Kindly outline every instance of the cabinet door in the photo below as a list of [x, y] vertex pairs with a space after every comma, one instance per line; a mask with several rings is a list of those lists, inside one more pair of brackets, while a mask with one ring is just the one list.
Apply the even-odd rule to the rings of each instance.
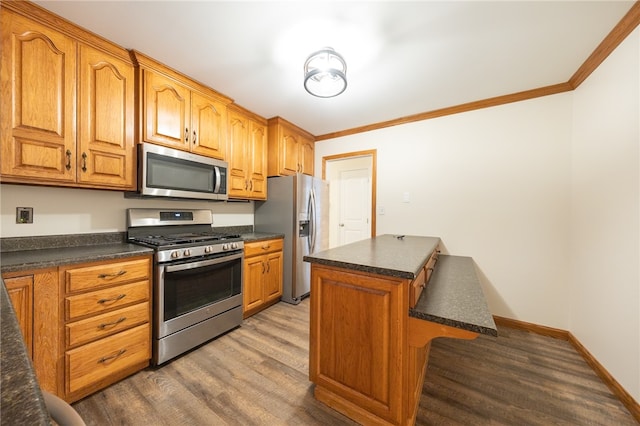
[[192, 92], [191, 97], [191, 132], [190, 139], [192, 152], [209, 157], [225, 160], [226, 152], [226, 124], [227, 118], [226, 109], [226, 105], [212, 98], [201, 94], [197, 92]]
[[76, 73], [76, 42], [61, 34], [3, 9], [1, 16], [1, 31], [2, 47], [1, 64], [1, 91], [0, 138], [2, 149], [1, 171], [3, 175], [72, 182], [76, 180], [75, 127]]
[[294, 133], [285, 128], [284, 127], [282, 138], [279, 145], [279, 153], [281, 160], [280, 162], [281, 166], [280, 175], [291, 175], [300, 171], [298, 147], [299, 143], [299, 137]]
[[249, 142], [250, 149], [249, 164], [249, 186], [250, 198], [267, 200], [267, 127], [255, 121], [250, 121]]
[[265, 256], [266, 271], [264, 279], [264, 301], [267, 302], [280, 298], [282, 294], [282, 278], [283, 256], [283, 252], [276, 252]]
[[249, 150], [248, 139], [249, 124], [248, 120], [245, 116], [234, 111], [229, 111], [229, 178], [229, 197], [246, 197], [248, 191], [247, 166], [247, 158]]
[[143, 94], [144, 98], [143, 119], [143, 137], [145, 141], [171, 147], [182, 150], [189, 151], [190, 132], [188, 126], [190, 121], [188, 117], [190, 110], [190, 90], [173, 80], [148, 70], [144, 70], [143, 77]]
[[34, 279], [33, 275], [27, 275], [18, 277], [5, 279], [4, 282], [15, 312], [17, 320], [21, 330], [29, 356], [33, 359], [33, 291]]
[[314, 170], [314, 141], [301, 137], [299, 145], [299, 154], [300, 172], [309, 175], [313, 176]]
[[244, 276], [243, 299], [243, 311], [244, 313], [260, 306], [263, 302], [263, 276], [266, 269], [264, 262], [264, 256], [256, 256], [249, 258], [245, 258], [244, 265]]
[[79, 128], [78, 159], [78, 182], [128, 189], [133, 189], [134, 181], [135, 148], [134, 141], [134, 70], [133, 65], [82, 44], [79, 49], [79, 95], [78, 112]]

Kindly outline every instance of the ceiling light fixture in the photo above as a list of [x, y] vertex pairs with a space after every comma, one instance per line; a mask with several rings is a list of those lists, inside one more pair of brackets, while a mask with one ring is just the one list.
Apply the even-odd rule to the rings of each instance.
[[315, 52], [308, 57], [304, 65], [304, 88], [311, 94], [318, 97], [325, 98], [333, 97], [343, 93], [347, 86], [346, 73], [346, 63], [343, 57], [330, 47], [327, 47]]

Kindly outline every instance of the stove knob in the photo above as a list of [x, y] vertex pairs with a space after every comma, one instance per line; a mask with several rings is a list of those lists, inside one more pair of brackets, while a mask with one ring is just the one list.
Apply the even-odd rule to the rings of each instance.
[[211, 253], [212, 251], [212, 246], [206, 246], [204, 249], [204, 253]]
[[184, 250], [184, 256], [189, 256], [191, 255], [191, 251], [189, 249], [185, 249], [187, 250]]
[[180, 255], [181, 254], [177, 251], [172, 251], [170, 257], [173, 258], [178, 258]]
[[231, 243], [231, 247], [232, 249], [236, 249], [238, 248], [238, 244], [236, 242], [232, 242], [234, 243]]
[[226, 250], [230, 250], [228, 249], [230, 248], [228, 243], [225, 243], [222, 245], [222, 249], [226, 251]]

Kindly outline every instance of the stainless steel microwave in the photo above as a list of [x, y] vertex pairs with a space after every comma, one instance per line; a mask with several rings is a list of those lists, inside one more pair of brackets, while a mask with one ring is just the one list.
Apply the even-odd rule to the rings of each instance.
[[145, 143], [140, 143], [138, 154], [138, 196], [165, 197], [210, 200], [228, 200], [227, 178], [228, 168], [228, 163], [224, 161], [162, 146]]

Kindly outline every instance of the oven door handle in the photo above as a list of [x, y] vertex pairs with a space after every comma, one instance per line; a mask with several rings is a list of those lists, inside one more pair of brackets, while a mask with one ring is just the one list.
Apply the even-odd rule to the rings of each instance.
[[230, 261], [243, 258], [243, 253], [241, 252], [239, 253], [219, 258], [188, 263], [177, 265], [169, 265], [165, 266], [165, 272], [173, 272], [186, 270], [220, 264]]

